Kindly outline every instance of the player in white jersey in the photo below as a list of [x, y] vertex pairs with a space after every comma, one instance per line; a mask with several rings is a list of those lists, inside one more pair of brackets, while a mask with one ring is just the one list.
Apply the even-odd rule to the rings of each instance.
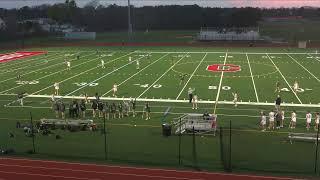
[[198, 109], [198, 96], [195, 94], [194, 93], [192, 100], [192, 105], [193, 105], [192, 109]]
[[54, 95], [59, 95], [59, 84], [60, 83], [56, 82], [54, 84]]
[[315, 115], [315, 125], [314, 129], [317, 131], [319, 127], [320, 116], [319, 112], [316, 112]]
[[285, 112], [283, 110], [279, 113], [281, 113], [281, 123], [280, 128], [283, 128], [284, 126], [285, 115], [284, 117]]
[[274, 130], [274, 128], [275, 114], [273, 110], [269, 113], [269, 125], [268, 129], [270, 129]]
[[129, 57], [129, 62], [133, 61], [132, 60], [132, 57], [130, 55]]
[[137, 70], [140, 69], [140, 65], [139, 60], [136, 60], [136, 68]]
[[113, 96], [116, 97], [117, 97], [116, 95], [118, 88], [117, 90], [117, 86], [118, 86], [115, 82], [112, 89], [113, 91]]
[[296, 120], [297, 116], [295, 111], [294, 110], [291, 114], [291, 120], [289, 126], [289, 128], [294, 129], [295, 129], [296, 124]]
[[308, 111], [306, 115], [306, 127], [308, 131], [310, 128], [312, 118], [312, 114]]
[[262, 130], [263, 131], [267, 130], [266, 129], [266, 116], [264, 112], [262, 110], [261, 113], [261, 118], [260, 123], [260, 127]]
[[232, 92], [233, 98], [233, 102], [235, 107], [237, 107], [238, 98], [238, 94], [239, 93], [235, 92], [233, 94]]
[[298, 91], [299, 85], [297, 81], [295, 81], [293, 87], [294, 92], [297, 93]]
[[70, 61], [66, 61], [67, 69], [67, 70], [71, 70], [71, 62]]
[[105, 63], [103, 59], [101, 61], [101, 66], [104, 70], [105, 66]]

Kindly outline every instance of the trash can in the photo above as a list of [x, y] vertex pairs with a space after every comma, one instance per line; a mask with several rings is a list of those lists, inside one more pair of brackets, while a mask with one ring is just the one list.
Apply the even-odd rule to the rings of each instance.
[[170, 136], [171, 136], [171, 125], [166, 123], [165, 123], [163, 124], [162, 125], [162, 132], [163, 136], [167, 137]]

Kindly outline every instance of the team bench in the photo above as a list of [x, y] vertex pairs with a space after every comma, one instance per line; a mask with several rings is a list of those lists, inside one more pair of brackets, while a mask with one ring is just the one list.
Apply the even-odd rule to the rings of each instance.
[[[314, 142], [316, 143], [317, 141], [317, 134], [311, 133], [289, 133], [288, 137], [290, 141], [291, 145], [293, 141], [299, 141]], [[318, 140], [319, 142], [320, 137]]]

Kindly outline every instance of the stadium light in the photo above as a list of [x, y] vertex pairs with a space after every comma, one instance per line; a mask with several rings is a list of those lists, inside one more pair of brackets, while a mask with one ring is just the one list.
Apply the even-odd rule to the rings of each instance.
[[131, 17], [131, 10], [130, 5], [131, 7], [130, 0], [128, 0], [128, 31], [129, 35], [132, 34], [132, 30]]

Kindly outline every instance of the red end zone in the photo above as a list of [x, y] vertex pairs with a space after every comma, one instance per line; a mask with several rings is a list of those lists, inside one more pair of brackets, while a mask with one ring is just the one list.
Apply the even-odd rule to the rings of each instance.
[[30, 52], [26, 51], [18, 51], [20, 52], [15, 52], [8, 54], [0, 54], [0, 63], [3, 63], [11, 61], [20, 59], [32, 56], [34, 56], [47, 53], [48, 52], [42, 51], [34, 51]]

